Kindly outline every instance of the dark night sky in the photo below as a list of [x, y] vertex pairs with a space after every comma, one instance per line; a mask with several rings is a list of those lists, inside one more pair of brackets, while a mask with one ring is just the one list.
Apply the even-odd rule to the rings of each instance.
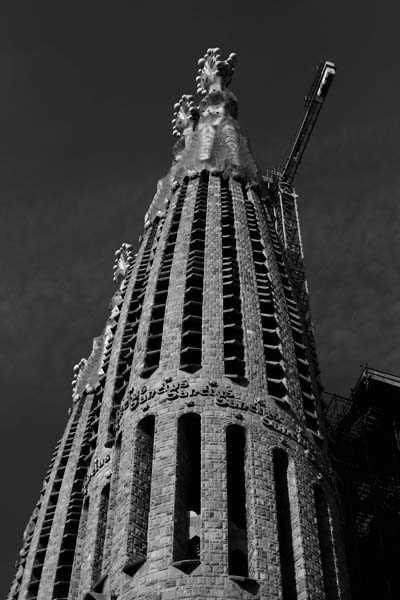
[[398, 166], [400, 157], [398, 29], [400, 11], [398, 2], [296, 0], [197, 3], [183, 2], [81, 2], [13, 0], [0, 3], [0, 259], [1, 401], [0, 406], [1, 524], [0, 597], [9, 587], [24, 528], [36, 501], [53, 448], [63, 430], [71, 400], [72, 366], [91, 351], [91, 339], [102, 331], [113, 289], [112, 272], [114, 252], [124, 240], [136, 245], [146, 208], [154, 195], [157, 179], [165, 174], [170, 165], [172, 107], [182, 93], [194, 93], [197, 60], [209, 46], [220, 46], [225, 57], [233, 50], [240, 59], [232, 86], [240, 101], [240, 121], [262, 169], [280, 164], [283, 160], [303, 116], [303, 98], [312, 80], [315, 65], [324, 58], [337, 62], [338, 73], [296, 179], [316, 336], [326, 390], [347, 394], [363, 363], [392, 372], [400, 372], [398, 341], [400, 306], [399, 282], [400, 176]]

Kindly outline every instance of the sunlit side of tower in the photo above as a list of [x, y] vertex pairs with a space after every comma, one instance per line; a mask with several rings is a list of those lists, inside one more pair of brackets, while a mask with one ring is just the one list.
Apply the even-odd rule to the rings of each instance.
[[210, 49], [199, 63], [198, 107], [191, 96], [183, 96], [175, 108], [173, 131], [177, 138], [172, 167], [159, 186], [147, 214], [137, 255], [127, 243], [117, 252], [114, 276], [117, 286], [103, 334], [95, 339], [91, 356], [76, 366], [72, 407], [65, 433], [58, 444], [37, 505], [25, 531], [18, 569], [7, 600], [137, 600], [256, 598], [263, 600], [336, 600], [348, 598], [339, 510], [319, 399], [318, 369], [305, 280], [295, 194], [290, 180], [277, 173], [262, 177], [237, 120], [237, 99], [228, 88], [236, 62], [235, 54], [222, 62], [216, 49]]

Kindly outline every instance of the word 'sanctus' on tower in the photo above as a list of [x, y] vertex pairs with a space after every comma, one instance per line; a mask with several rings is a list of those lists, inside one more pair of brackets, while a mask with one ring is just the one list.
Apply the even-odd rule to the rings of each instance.
[[236, 56], [221, 61], [218, 49], [210, 49], [199, 62], [198, 89], [200, 104], [186, 94], [175, 106], [173, 129], [176, 141], [171, 169], [158, 183], [157, 192], [147, 213], [137, 255], [127, 243], [117, 250], [114, 277], [117, 285], [104, 331], [95, 341], [90, 357], [76, 365], [73, 386], [73, 404], [66, 430], [57, 446], [37, 504], [26, 529], [17, 572], [7, 600], [170, 600], [176, 598], [203, 600], [258, 598], [262, 600], [345, 600], [348, 594], [339, 512], [319, 397], [318, 369], [305, 280], [295, 194], [291, 182], [334, 70], [332, 63], [322, 65], [309, 97], [307, 115], [285, 170], [261, 175], [237, 120], [238, 107], [235, 95], [228, 88], [235, 68]]

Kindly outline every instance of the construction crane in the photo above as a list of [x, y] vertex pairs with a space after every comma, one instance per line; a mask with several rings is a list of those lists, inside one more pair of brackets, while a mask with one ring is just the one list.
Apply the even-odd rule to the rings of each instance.
[[334, 62], [326, 61], [320, 63], [309, 92], [305, 100], [306, 113], [294, 143], [283, 170], [274, 170], [265, 178], [273, 195], [272, 209], [276, 230], [280, 238], [285, 252], [286, 260], [304, 322], [309, 344], [310, 354], [318, 372], [318, 366], [315, 348], [314, 334], [311, 320], [308, 289], [304, 271], [303, 252], [297, 205], [297, 195], [293, 187], [293, 181], [308, 142], [336, 72]]
[[319, 63], [318, 69], [309, 92], [305, 100], [306, 113], [299, 131], [282, 173], [282, 180], [291, 185], [293, 181], [297, 170], [310, 137], [332, 82], [335, 76], [336, 70], [334, 63], [329, 61]]

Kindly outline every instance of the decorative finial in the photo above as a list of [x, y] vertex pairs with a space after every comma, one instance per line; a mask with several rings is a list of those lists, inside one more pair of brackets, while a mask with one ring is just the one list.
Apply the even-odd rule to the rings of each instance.
[[199, 59], [198, 63], [199, 67], [198, 74], [196, 78], [197, 86], [197, 93], [204, 95], [213, 90], [213, 89], [220, 90], [230, 84], [235, 70], [235, 66], [237, 61], [237, 57], [235, 53], [231, 53], [227, 59], [223, 61], [220, 58], [220, 48], [209, 48], [203, 58]]
[[74, 399], [77, 394], [79, 381], [83, 371], [87, 364], [87, 359], [83, 358], [73, 367], [74, 374], [72, 382], [72, 394]]
[[125, 243], [123, 243], [119, 249], [115, 253], [115, 260], [113, 270], [113, 279], [116, 283], [120, 283], [126, 276], [128, 269], [133, 263], [133, 254], [132, 245]]
[[179, 101], [174, 106], [174, 113], [172, 123], [173, 128], [172, 131], [174, 136], [179, 138], [183, 136], [185, 131], [189, 127], [194, 127], [198, 121], [199, 115], [199, 110], [197, 106], [195, 106], [192, 95], [183, 94]]
[[173, 149], [173, 162], [168, 175], [158, 182], [156, 194], [145, 218], [145, 228], [154, 221], [155, 215], [164, 216], [172, 195], [185, 176], [193, 177], [205, 170], [215, 174], [220, 173], [224, 178], [233, 177], [257, 184], [262, 184], [261, 175], [252, 155], [246, 137], [242, 134], [238, 119], [238, 103], [235, 94], [228, 88], [234, 74], [237, 58], [235, 53], [230, 53], [227, 59], [222, 61], [219, 48], [209, 48], [198, 62], [197, 91], [200, 95], [198, 107], [191, 95], [184, 94], [174, 106], [174, 113], [172, 121], [172, 131], [175, 138]]

